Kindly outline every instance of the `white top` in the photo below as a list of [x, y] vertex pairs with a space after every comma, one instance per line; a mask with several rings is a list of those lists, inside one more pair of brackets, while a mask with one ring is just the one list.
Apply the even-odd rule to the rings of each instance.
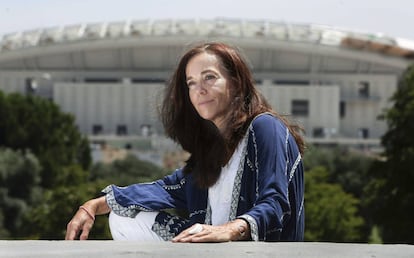
[[239, 144], [228, 163], [222, 168], [220, 176], [217, 182], [212, 186], [208, 190], [208, 200], [212, 211], [211, 218], [212, 225], [221, 225], [227, 223], [229, 219], [234, 182], [238, 169], [245, 143], [244, 139], [242, 139]]

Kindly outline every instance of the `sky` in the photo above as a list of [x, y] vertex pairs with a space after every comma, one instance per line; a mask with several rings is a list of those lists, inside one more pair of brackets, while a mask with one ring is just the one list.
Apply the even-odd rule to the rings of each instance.
[[5, 34], [21, 31], [83, 23], [107, 22], [148, 19], [210, 19], [221, 18], [255, 20], [265, 20], [298, 24], [316, 24], [329, 26], [352, 31], [381, 35], [410, 40], [414, 40], [414, 0], [408, 0], [257, 0], [140, 0], [6, 0], [0, 0], [0, 37]]

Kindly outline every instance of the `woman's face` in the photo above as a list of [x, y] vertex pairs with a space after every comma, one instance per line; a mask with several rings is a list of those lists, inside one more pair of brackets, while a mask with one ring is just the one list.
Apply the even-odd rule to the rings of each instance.
[[222, 68], [220, 61], [214, 54], [206, 53], [205, 52], [196, 55], [190, 59], [186, 67], [186, 80], [189, 91], [189, 96], [192, 104], [200, 116], [205, 119], [211, 121], [220, 129], [222, 129], [225, 116], [230, 110], [231, 97], [230, 90], [230, 82], [228, 76]]

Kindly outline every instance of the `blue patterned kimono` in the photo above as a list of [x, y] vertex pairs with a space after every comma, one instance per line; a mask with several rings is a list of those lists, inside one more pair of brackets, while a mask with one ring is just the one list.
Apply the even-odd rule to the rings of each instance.
[[[302, 159], [294, 139], [284, 124], [277, 118], [267, 113], [264, 113], [256, 117], [251, 123], [243, 140], [247, 142], [243, 151], [240, 163], [233, 186], [229, 221], [239, 218], [246, 220], [249, 224], [251, 232], [251, 239], [257, 241], [302, 241], [304, 236], [304, 173]], [[208, 202], [208, 190], [198, 188], [195, 184], [191, 174], [184, 174], [182, 169], [177, 169], [174, 173], [154, 182], [130, 185], [126, 187], [108, 186], [103, 191], [106, 195], [106, 199], [113, 212], [119, 215], [133, 217], [140, 211], [160, 211], [152, 228], [155, 232], [166, 240], [171, 239], [185, 229], [196, 223], [211, 224], [211, 208]], [[189, 213], [189, 219], [184, 219], [161, 211], [169, 208], [186, 209]]]

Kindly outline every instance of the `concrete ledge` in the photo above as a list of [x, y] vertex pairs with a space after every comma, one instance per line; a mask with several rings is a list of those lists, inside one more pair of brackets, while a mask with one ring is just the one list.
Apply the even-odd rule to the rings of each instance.
[[0, 257], [17, 257], [21, 258], [28, 257], [78, 258], [85, 257], [96, 257], [103, 258], [108, 257], [115, 258], [120, 257], [124, 258], [129, 257], [207, 257], [211, 258], [218, 257], [222, 258], [235, 257], [295, 257], [306, 258], [310, 257], [327, 258], [343, 257], [356, 258], [390, 258], [414, 258], [414, 245], [381, 245], [359, 244], [325, 243], [308, 242], [302, 243], [275, 243], [253, 242], [236, 242], [213, 244], [177, 244], [169, 242], [161, 243], [157, 243], [109, 241], [0, 241]]

